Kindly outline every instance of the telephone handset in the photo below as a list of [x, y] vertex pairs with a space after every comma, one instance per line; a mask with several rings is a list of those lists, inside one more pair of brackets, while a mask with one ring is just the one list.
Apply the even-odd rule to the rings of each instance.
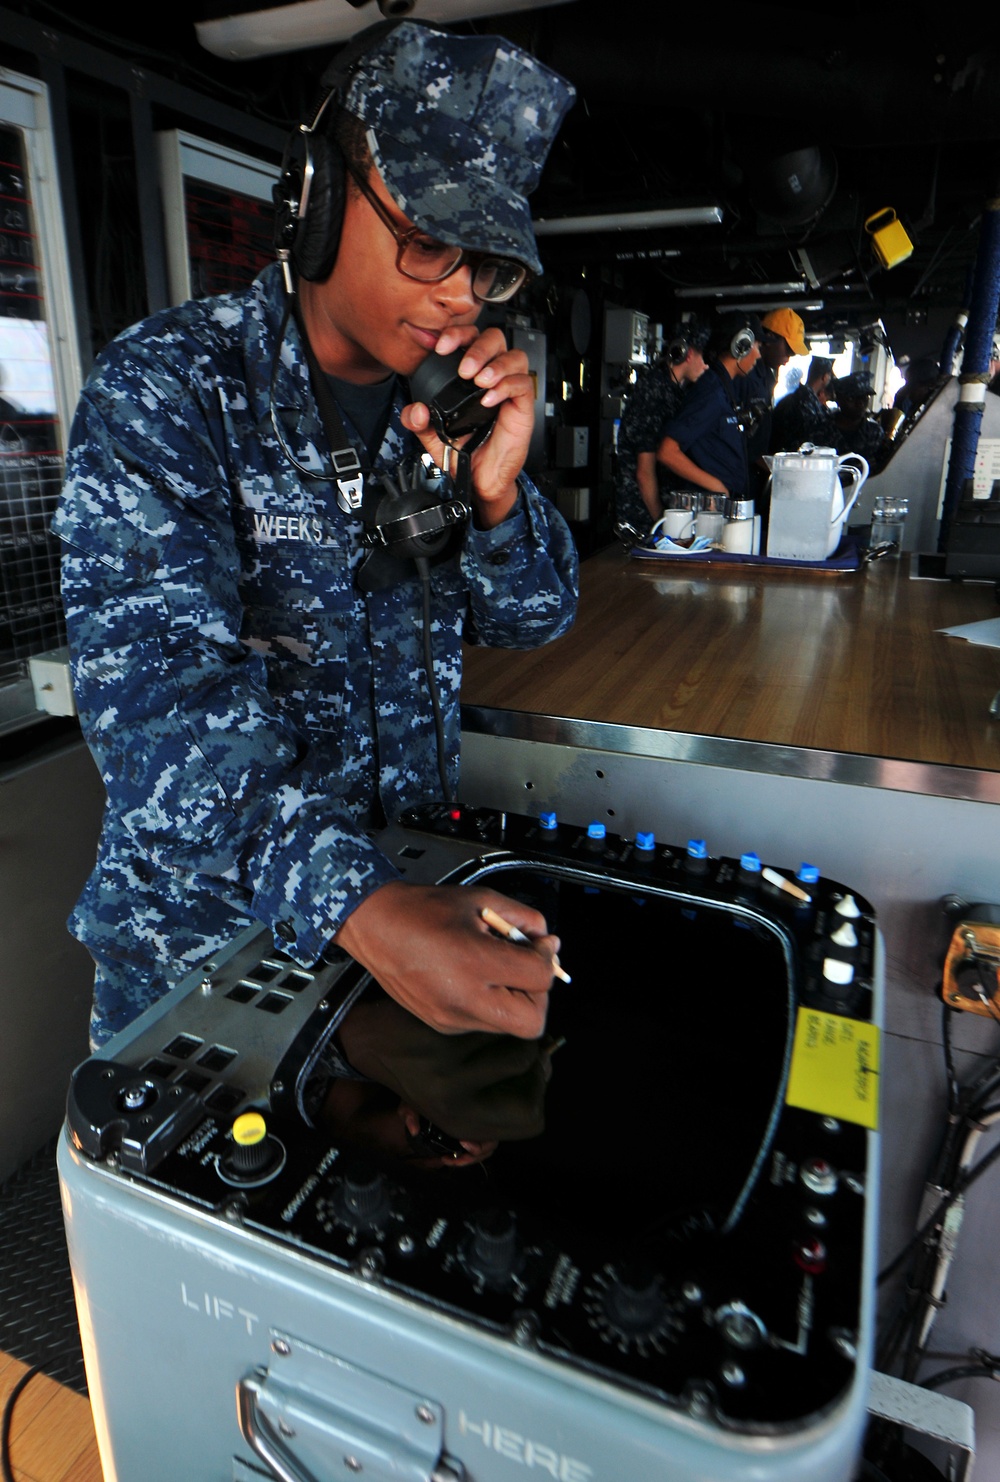
[[428, 405], [432, 427], [444, 443], [451, 445], [457, 439], [470, 434], [479, 434], [474, 439], [475, 446], [484, 441], [498, 413], [498, 406], [483, 407], [481, 400], [487, 388], [479, 388], [473, 381], [458, 376], [458, 368], [466, 349], [461, 348], [445, 357], [432, 352], [409, 378], [411, 399]]

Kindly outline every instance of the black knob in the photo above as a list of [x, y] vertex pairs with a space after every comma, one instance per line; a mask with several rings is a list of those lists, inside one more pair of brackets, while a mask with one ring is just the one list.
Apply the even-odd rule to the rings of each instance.
[[343, 1222], [358, 1228], [370, 1228], [379, 1226], [391, 1212], [391, 1201], [388, 1185], [384, 1176], [374, 1168], [356, 1168], [341, 1180], [336, 1201], [338, 1215]]
[[251, 1176], [266, 1169], [272, 1161], [273, 1154], [269, 1145], [269, 1138], [252, 1145], [237, 1145], [229, 1156], [228, 1164], [231, 1171], [246, 1176]]
[[247, 1112], [236, 1118], [231, 1131], [231, 1144], [219, 1164], [222, 1176], [232, 1182], [241, 1183], [258, 1182], [277, 1173], [284, 1162], [284, 1151], [281, 1142], [269, 1133], [263, 1118], [258, 1112]]
[[659, 1274], [646, 1263], [635, 1262], [624, 1266], [616, 1273], [615, 1279], [608, 1288], [604, 1300], [605, 1314], [609, 1323], [625, 1334], [644, 1334], [656, 1328], [665, 1310], [665, 1301]]
[[488, 1280], [502, 1280], [514, 1274], [518, 1266], [519, 1246], [515, 1216], [510, 1210], [495, 1209], [483, 1213], [477, 1220], [473, 1228], [468, 1258], [471, 1268]]

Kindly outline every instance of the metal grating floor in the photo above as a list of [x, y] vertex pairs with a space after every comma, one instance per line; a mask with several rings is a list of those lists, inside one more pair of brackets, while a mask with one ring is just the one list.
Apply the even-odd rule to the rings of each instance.
[[0, 1349], [86, 1396], [87, 1388], [63, 1223], [53, 1139], [0, 1187]]

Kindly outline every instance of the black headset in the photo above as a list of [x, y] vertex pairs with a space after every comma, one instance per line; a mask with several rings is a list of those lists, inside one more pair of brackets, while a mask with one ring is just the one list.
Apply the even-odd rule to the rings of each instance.
[[751, 353], [757, 337], [751, 325], [747, 323], [736, 331], [730, 343], [730, 353], [738, 362]]
[[358, 33], [325, 70], [321, 82], [323, 92], [308, 122], [301, 123], [287, 140], [279, 179], [271, 191], [275, 209], [274, 248], [282, 264], [289, 265], [306, 281], [324, 281], [333, 269], [340, 240], [346, 190], [347, 163], [329, 128], [328, 111], [337, 109], [346, 95], [348, 82], [361, 59], [401, 22], [381, 21]]
[[671, 365], [679, 366], [684, 362], [692, 346], [689, 341], [679, 335], [666, 346], [666, 355]]

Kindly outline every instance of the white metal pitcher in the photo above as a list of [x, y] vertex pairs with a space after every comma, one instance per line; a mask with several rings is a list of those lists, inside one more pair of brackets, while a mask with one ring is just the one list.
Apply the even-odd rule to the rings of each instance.
[[[869, 465], [861, 455], [853, 453], [839, 455], [836, 450], [805, 443], [795, 452], [778, 453], [767, 460], [771, 468], [772, 482], [768, 530], [767, 556], [787, 559], [819, 561], [828, 559], [839, 546], [848, 514], [855, 504], [869, 473]], [[840, 476], [842, 469], [849, 475], [849, 489], [844, 489]]]

